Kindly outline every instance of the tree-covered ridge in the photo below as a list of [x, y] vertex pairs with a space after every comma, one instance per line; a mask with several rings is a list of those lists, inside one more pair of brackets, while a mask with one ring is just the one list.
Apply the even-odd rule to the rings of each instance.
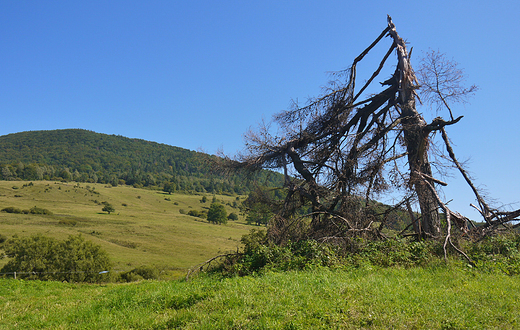
[[[237, 176], [226, 177], [213, 173], [207, 162], [208, 158], [214, 157], [194, 151], [139, 139], [133, 139], [121, 136], [103, 134], [81, 129], [66, 129], [46, 131], [30, 131], [0, 136], [0, 178], [4, 180], [71, 180], [85, 182], [109, 183], [115, 185], [123, 183], [138, 186], [162, 186], [167, 182], [177, 190], [212, 192], [244, 193], [250, 190], [244, 179]], [[281, 179], [277, 174], [262, 173], [268, 184]]]

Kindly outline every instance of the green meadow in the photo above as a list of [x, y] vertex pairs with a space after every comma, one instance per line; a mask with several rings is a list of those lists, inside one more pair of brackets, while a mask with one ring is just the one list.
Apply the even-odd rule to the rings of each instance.
[[520, 282], [518, 278], [500, 274], [491, 274], [458, 267], [438, 266], [434, 267], [398, 268], [358, 268], [338, 270], [320, 269], [277, 273], [269, 272], [261, 276], [223, 278], [202, 276], [189, 281], [144, 281], [125, 284], [78, 284], [0, 279], [0, 329], [518, 329], [520, 325]]
[[[38, 233], [59, 239], [65, 239], [70, 235], [82, 234], [83, 237], [103, 247], [108, 253], [114, 264], [114, 271], [126, 271], [143, 265], [156, 267], [163, 270], [161, 278], [175, 278], [184, 275], [188, 269], [218, 254], [237, 250], [241, 236], [251, 229], [239, 215], [239, 221], [230, 221], [225, 225], [210, 224], [207, 220], [183, 214], [193, 210], [201, 211], [209, 209], [213, 197], [226, 206], [227, 212], [239, 214], [239, 209], [231, 207], [238, 197], [206, 194], [207, 202], [201, 203], [202, 195], [194, 195], [175, 193], [170, 195], [162, 191], [134, 188], [130, 186], [120, 186], [114, 187], [102, 184], [41, 181], [0, 181], [0, 208], [13, 207], [20, 209], [29, 209], [35, 207], [51, 210], [52, 215], [29, 214], [20, 214], [0, 212], [0, 234], [9, 237], [13, 235], [24, 236]], [[104, 202], [108, 202], [116, 209], [113, 213], [102, 212]], [[0, 260], [0, 267], [6, 263], [6, 259]]]
[[[297, 271], [262, 271], [255, 275], [226, 277], [221, 274], [196, 274], [187, 281], [183, 278], [188, 269], [218, 254], [238, 250], [241, 236], [256, 227], [246, 225], [242, 216], [224, 225], [214, 225], [203, 219], [186, 215], [190, 210], [207, 211], [214, 197], [225, 205], [227, 212], [238, 213], [236, 196], [206, 195], [207, 203], [200, 203], [204, 195], [168, 194], [161, 191], [109, 185], [42, 181], [0, 181], [0, 209], [8, 207], [26, 210], [36, 207], [52, 211], [49, 215], [0, 212], [0, 233], [5, 237], [39, 234], [60, 239], [79, 234], [105, 248], [114, 264], [112, 274], [142, 266], [151, 266], [162, 270], [160, 280], [143, 280], [135, 282], [94, 284], [23, 280], [10, 277], [0, 279], [0, 329], [516, 329], [520, 328], [520, 281], [517, 275], [508, 275], [498, 267], [473, 267], [455, 258], [446, 264], [442, 259], [433, 260], [424, 266], [406, 267], [402, 266], [380, 267], [369, 262], [353, 263], [345, 262], [329, 268], [311, 264]], [[116, 209], [109, 214], [102, 211], [105, 201]], [[0, 267], [8, 261], [0, 258]]]

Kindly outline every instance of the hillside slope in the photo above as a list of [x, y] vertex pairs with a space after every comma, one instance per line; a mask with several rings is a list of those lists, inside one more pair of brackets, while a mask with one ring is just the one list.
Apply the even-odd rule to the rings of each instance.
[[[254, 227], [246, 225], [242, 215], [237, 221], [230, 221], [225, 225], [216, 225], [198, 217], [187, 215], [190, 210], [207, 211], [211, 203], [211, 198], [206, 202], [200, 201], [203, 195], [178, 193], [170, 194], [160, 191], [122, 186], [114, 187], [102, 184], [41, 181], [0, 181], [0, 210], [10, 207], [21, 209], [28, 209], [36, 207], [48, 210], [53, 214], [31, 214], [0, 212], [0, 234], [7, 238], [17, 235], [24, 236], [40, 234], [58, 239], [65, 239], [70, 235], [82, 234], [87, 239], [99, 245], [108, 252], [116, 270], [128, 270], [141, 265], [154, 265], [180, 271], [177, 275], [185, 274], [186, 269], [204, 261], [220, 253], [228, 251], [236, 251], [241, 236]], [[225, 206], [227, 213], [240, 213], [237, 205], [243, 197], [238, 199], [232, 196], [214, 195], [218, 202]], [[116, 209], [110, 214], [103, 211], [103, 202], [108, 202]], [[0, 268], [8, 261], [0, 258]]]
[[[0, 180], [56, 180], [98, 183], [109, 183], [115, 186], [124, 183], [136, 186], [161, 186], [167, 182], [172, 183], [174, 190], [217, 193], [221, 192], [232, 193], [246, 193], [249, 189], [248, 183], [240, 176], [224, 177], [212, 172], [207, 161], [215, 157], [181, 148], [138, 139], [133, 139], [121, 136], [103, 134], [81, 129], [63, 129], [65, 130], [31, 131], [0, 136]], [[282, 182], [280, 176], [273, 173], [264, 172], [260, 177], [266, 185]]]

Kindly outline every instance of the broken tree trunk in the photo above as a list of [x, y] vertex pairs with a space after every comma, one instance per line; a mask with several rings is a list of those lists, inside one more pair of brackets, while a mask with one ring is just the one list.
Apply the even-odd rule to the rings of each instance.
[[[432, 172], [428, 157], [428, 147], [429, 143], [428, 138], [429, 132], [426, 128], [426, 122], [416, 109], [415, 94], [415, 90], [417, 87], [417, 81], [410, 62], [410, 57], [404, 41], [397, 33], [390, 16], [388, 16], [388, 20], [389, 32], [395, 43], [398, 57], [398, 65], [396, 74], [399, 81], [399, 95], [397, 103], [401, 111], [401, 115], [404, 135], [407, 152], [410, 171], [410, 182], [417, 194], [422, 216], [422, 230], [424, 234], [433, 237], [439, 237], [441, 233], [440, 219], [438, 211], [438, 203], [432, 191], [427, 186], [420, 174], [425, 174], [429, 177], [432, 177]], [[430, 180], [430, 183], [433, 187], [433, 181]]]

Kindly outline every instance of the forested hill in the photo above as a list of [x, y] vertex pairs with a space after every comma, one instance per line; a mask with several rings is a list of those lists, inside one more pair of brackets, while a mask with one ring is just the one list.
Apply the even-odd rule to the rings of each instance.
[[[249, 191], [250, 185], [241, 176], [224, 177], [213, 173], [205, 160], [211, 156], [181, 148], [138, 139], [133, 139], [120, 136], [103, 134], [81, 129], [66, 129], [46, 131], [30, 131], [0, 136], [0, 178], [4, 180], [57, 180], [106, 183], [114, 185], [123, 184], [138, 186], [154, 186], [163, 187], [165, 183], [178, 191], [245, 193]], [[260, 179], [268, 186], [282, 182], [281, 176], [274, 173], [263, 172]]]

